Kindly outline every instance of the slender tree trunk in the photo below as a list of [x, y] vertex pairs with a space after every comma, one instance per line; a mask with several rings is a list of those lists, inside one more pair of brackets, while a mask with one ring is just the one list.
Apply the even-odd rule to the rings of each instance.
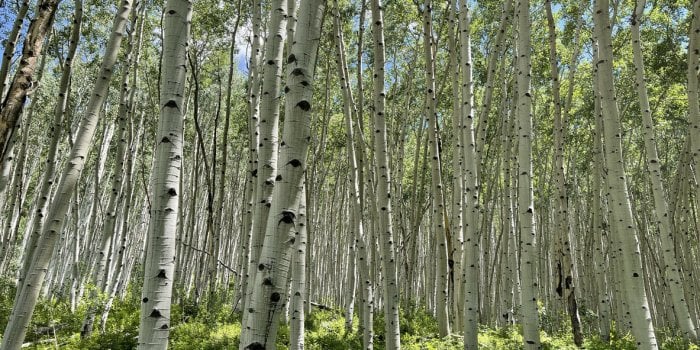
[[11, 315], [3, 337], [2, 348], [10, 350], [19, 349], [23, 341], [32, 314], [57, 241], [61, 233], [65, 214], [69, 207], [70, 200], [85, 163], [86, 156], [90, 148], [99, 117], [99, 113], [107, 94], [110, 80], [127, 19], [131, 10], [131, 2], [123, 0], [114, 19], [112, 34], [105, 50], [105, 55], [100, 72], [86, 109], [85, 116], [81, 123], [55, 195], [43, 228], [42, 233], [25, 280], [19, 297], [15, 301]]
[[529, 0], [519, 0], [516, 7], [517, 19], [517, 103], [516, 111], [518, 124], [518, 222], [520, 230], [522, 285], [522, 294], [521, 298], [523, 319], [523, 332], [525, 349], [539, 349], [540, 345], [537, 297], [538, 292], [537, 257], [538, 250], [533, 197], [532, 174], [532, 101], [530, 81], [531, 64], [530, 57], [530, 41], [531, 25], [529, 11]]
[[632, 212], [624, 167], [621, 141], [622, 135], [618, 108], [615, 98], [616, 94], [613, 79], [613, 61], [611, 35], [612, 29], [609, 18], [609, 5], [608, 0], [596, 0], [594, 13], [595, 27], [595, 34], [599, 44], [598, 77], [601, 90], [601, 103], [604, 122], [604, 138], [606, 154], [606, 161], [609, 174], [607, 181], [610, 195], [613, 218], [613, 233], [620, 242], [619, 252], [623, 261], [622, 268], [624, 292], [632, 324], [632, 331], [639, 349], [657, 349], [656, 339], [645, 288], [641, 260], [641, 252]]
[[[593, 72], [595, 126], [592, 135], [593, 139], [592, 186], [593, 193], [592, 202], [592, 226], [594, 246], [594, 256], [597, 293], [596, 295], [598, 312], [598, 326], [601, 339], [606, 343], [610, 342], [611, 320], [611, 307], [608, 283], [612, 278], [606, 274], [607, 268], [607, 261], [608, 257], [605, 253], [609, 241], [608, 236], [608, 222], [602, 205], [605, 198], [600, 194], [605, 186], [607, 170], [605, 168], [605, 154], [602, 141], [603, 127], [599, 91], [598, 69], [596, 67]], [[593, 42], [593, 57], [598, 58], [597, 43]]]
[[423, 21], [424, 57], [426, 64], [426, 96], [425, 101], [426, 105], [425, 116], [428, 127], [429, 144], [431, 161], [432, 227], [435, 242], [437, 246], [436, 255], [436, 285], [437, 291], [436, 300], [438, 328], [441, 337], [445, 337], [450, 333], [449, 314], [448, 275], [448, 252], [446, 234], [444, 224], [444, 200], [441, 175], [441, 161], [440, 157], [437, 113], [435, 107], [436, 102], [435, 83], [435, 63], [433, 54], [432, 25], [432, 0], [425, 0], [423, 11]]
[[305, 305], [308, 301], [306, 291], [306, 258], [307, 242], [306, 229], [307, 225], [306, 206], [306, 191], [304, 187], [301, 195], [299, 207], [299, 225], [294, 242], [294, 247], [292, 271], [292, 291], [291, 302], [290, 348], [293, 350], [303, 350], [305, 346], [304, 330], [305, 314]]
[[[247, 99], [249, 116], [248, 121], [248, 163], [244, 201], [246, 210], [243, 215], [243, 240], [242, 249], [244, 256], [240, 267], [241, 273], [241, 283], [240, 290], [243, 307], [247, 304], [249, 298], [248, 287], [249, 281], [254, 278], [255, 270], [249, 270], [255, 263], [251, 260], [254, 252], [253, 245], [260, 244], [253, 241], [253, 217], [255, 213], [255, 192], [257, 175], [259, 132], [259, 112], [261, 79], [260, 78], [260, 70], [262, 41], [261, 32], [262, 25], [261, 0], [255, 0], [252, 4], [252, 25], [251, 50], [249, 65], [248, 86]], [[243, 319], [247, 318], [244, 312]]]
[[[13, 24], [12, 29], [5, 40], [3, 53], [0, 65], [0, 96], [4, 96], [7, 86], [7, 76], [10, 70], [11, 63], [15, 52], [16, 46], [20, 31], [23, 26], [25, 18], [29, 8], [30, 1], [24, 0], [21, 3], [16, 15], [15, 20]], [[0, 188], [0, 193], [2, 193], [2, 188]]]
[[685, 338], [691, 341], [697, 340], [697, 330], [691, 317], [685, 300], [683, 284], [680, 275], [675, 253], [668, 205], [666, 201], [664, 188], [661, 178], [662, 174], [660, 160], [658, 155], [650, 104], [647, 92], [641, 43], [640, 27], [646, 0], [637, 0], [631, 23], [632, 44], [634, 59], [636, 85], [643, 122], [644, 142], [647, 161], [647, 169], [650, 175], [654, 200], [654, 212], [660, 232], [661, 244], [663, 251], [663, 268], [664, 278], [671, 291], [672, 307], [681, 330]]
[[397, 278], [395, 244], [393, 232], [391, 197], [391, 174], [388, 163], [387, 136], [385, 109], [385, 54], [383, 26], [383, 8], [379, 0], [372, 0], [372, 15], [374, 46], [374, 77], [373, 81], [374, 143], [376, 177], [377, 179], [376, 198], [378, 221], [378, 230], [382, 248], [384, 302], [385, 322], [385, 336], [387, 349], [400, 350], [399, 309], [399, 289], [397, 283]]
[[570, 235], [570, 230], [568, 222], [568, 199], [564, 166], [565, 162], [566, 129], [562, 114], [562, 101], [560, 92], [556, 29], [551, 6], [551, 0], [547, 0], [545, 6], [547, 17], [549, 40], [550, 74], [552, 85], [552, 96], [554, 107], [554, 162], [553, 169], [556, 188], [554, 216], [555, 226], [557, 236], [555, 245], [557, 249], [557, 293], [566, 307], [571, 323], [574, 342], [580, 348], [583, 344], [583, 335], [581, 331], [581, 323], [579, 318], [575, 287], [577, 283], [573, 275], [573, 264]]
[[461, 112], [460, 117], [462, 125], [463, 164], [462, 175], [464, 187], [462, 196], [464, 211], [462, 215], [464, 234], [464, 242], [462, 262], [463, 269], [464, 297], [464, 319], [464, 349], [477, 349], [479, 312], [478, 304], [479, 298], [479, 236], [478, 231], [479, 195], [476, 146], [474, 120], [474, 100], [472, 70], [471, 39], [471, 13], [467, 0], [460, 0], [461, 10], [459, 16], [461, 70]]

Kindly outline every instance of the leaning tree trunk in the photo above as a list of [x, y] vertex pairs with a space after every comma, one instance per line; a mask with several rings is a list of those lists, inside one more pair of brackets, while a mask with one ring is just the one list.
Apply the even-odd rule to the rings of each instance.
[[279, 322], [286, 300], [287, 282], [291, 253], [299, 228], [299, 204], [301, 199], [310, 135], [310, 122], [313, 94], [313, 78], [324, 3], [319, 0], [303, 0], [299, 7], [299, 16], [297, 30], [290, 54], [286, 60], [288, 66], [286, 106], [285, 111], [286, 119], [281, 143], [278, 174], [275, 179], [277, 183], [273, 192], [259, 264], [255, 266], [255, 278], [251, 280], [253, 291], [246, 309], [249, 316], [247, 320], [242, 326], [246, 335], [241, 340], [240, 348], [249, 350], [276, 349], [276, 341]]
[[29, 26], [22, 50], [22, 56], [17, 70], [10, 86], [0, 105], [0, 160], [4, 159], [4, 155], [8, 147], [9, 141], [22, 112], [27, 96], [32, 90], [35, 85], [35, 75], [42, 52], [46, 37], [50, 32], [60, 0], [43, 0], [38, 3], [35, 11], [34, 18]]
[[70, 153], [45, 222], [40, 239], [33, 257], [31, 266], [27, 272], [27, 277], [23, 285], [19, 286], [22, 290], [14, 304], [12, 313], [3, 337], [2, 349], [13, 350], [20, 348], [25, 336], [28, 325], [39, 295], [55, 247], [62, 230], [65, 215], [69, 207], [71, 197], [76, 186], [92, 143], [92, 139], [94, 135], [99, 117], [99, 112], [107, 95], [112, 73], [131, 8], [131, 2], [127, 0], [122, 0], [114, 20], [111, 36], [105, 48], [105, 56], [97, 79], [85, 112], [85, 116], [81, 122]]
[[697, 330], [689, 311], [685, 298], [685, 294], [676, 259], [671, 222], [669, 215], [669, 208], [665, 197], [666, 193], [661, 179], [662, 173], [660, 161], [657, 152], [657, 148], [653, 122], [647, 90], [641, 46], [640, 24], [646, 1], [638, 0], [631, 21], [631, 29], [636, 85], [642, 117], [645, 151], [647, 159], [647, 169], [650, 175], [651, 184], [654, 201], [654, 212], [660, 232], [661, 243], [663, 252], [663, 271], [666, 282], [671, 291], [672, 308], [684, 337], [694, 342], [697, 338]]
[[605, 144], [606, 162], [609, 174], [607, 178], [608, 191], [611, 202], [613, 225], [612, 223], [613, 234], [617, 236], [617, 241], [621, 244], [618, 248], [623, 261], [622, 268], [622, 282], [632, 328], [638, 349], [657, 349], [657, 344], [645, 288], [641, 257], [641, 250], [633, 216], [626, 181], [621, 141], [622, 137], [621, 125], [618, 108], [615, 98], [616, 94], [613, 79], [613, 59], [611, 33], [611, 26], [609, 16], [609, 0], [596, 0], [594, 13], [595, 27], [595, 34], [599, 45], [598, 76], [601, 92], [601, 110], [604, 121], [604, 132], [603, 139]]
[[[110, 148], [114, 154], [110, 188], [110, 193], [101, 234], [96, 235], [99, 250], [97, 254], [92, 279], [94, 286], [90, 293], [90, 300], [97, 300], [98, 292], [107, 292], [105, 287], [106, 277], [109, 268], [110, 252], [114, 239], [118, 210], [123, 198], [122, 191], [124, 183], [124, 167], [127, 148], [127, 130], [130, 114], [131, 103], [134, 96], [130, 92], [129, 83], [130, 69], [136, 70], [135, 61], [132, 55], [134, 44], [134, 29], [129, 34], [125, 56], [127, 64], [123, 67], [122, 74], [118, 113], [116, 119], [116, 128], [115, 143]], [[100, 302], [95, 301], [88, 308], [81, 329], [81, 338], [89, 337], [92, 333], [95, 315]], [[132, 11], [132, 27], [135, 28], [136, 15], [137, 11]]]
[[532, 180], [532, 102], [530, 82], [531, 63], [530, 58], [530, 41], [531, 25], [529, 11], [529, 0], [520, 0], [517, 4], [517, 98], [516, 117], [518, 121], [518, 221], [520, 229], [522, 256], [521, 254], [522, 288], [522, 318], [524, 343], [525, 349], [539, 349], [540, 345], [537, 297], [538, 286], [536, 273], [538, 263]]
[[[30, 1], [26, 0], [23, 0], [17, 12], [15, 20], [13, 24], [12, 29], [7, 38], [4, 39], [5, 43], [0, 65], [0, 96], [4, 95], [7, 85], [6, 79], [9, 72], [11, 63], [14, 56], [16, 45], [20, 31], [23, 26], [25, 18], [29, 8]], [[0, 188], [0, 193], [2, 192], [2, 188]]]

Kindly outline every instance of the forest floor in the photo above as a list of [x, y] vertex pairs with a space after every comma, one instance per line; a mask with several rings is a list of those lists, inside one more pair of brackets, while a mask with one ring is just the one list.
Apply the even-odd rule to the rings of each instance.
[[[123, 300], [115, 300], [105, 327], [101, 332], [99, 312], [95, 322], [95, 333], [90, 337], [81, 341], [79, 331], [88, 305], [82, 304], [72, 313], [67, 300], [42, 300], [37, 306], [25, 342], [25, 349], [106, 349], [119, 350], [136, 348], [139, 322], [139, 301], [137, 293], [129, 292]], [[225, 349], [237, 349], [241, 327], [239, 314], [232, 312], [232, 306], [225, 303], [206, 306], [206, 301], [197, 305], [192, 302], [186, 301], [173, 305], [171, 317], [172, 321], [169, 349], [176, 350], [202, 349], [206, 350]], [[344, 316], [340, 311], [314, 309], [305, 319], [305, 348], [309, 350], [328, 350], [361, 349], [362, 335], [358, 330], [356, 317], [352, 333], [346, 333]], [[400, 323], [402, 348], [410, 350], [440, 350], [463, 349], [462, 338], [456, 334], [442, 338], [438, 336], [437, 322], [424, 308], [414, 308], [402, 311]], [[522, 339], [518, 325], [498, 328], [480, 327], [479, 344], [481, 349], [522, 349]], [[583, 349], [599, 349], [632, 350], [636, 348], [630, 335], [621, 335], [613, 330], [610, 343], [603, 342], [597, 335], [587, 334]], [[542, 349], [576, 349], [567, 327], [559, 327], [561, 331], [541, 332]], [[700, 349], [697, 345], [689, 344], [669, 331], [658, 332], [662, 350]], [[0, 326], [4, 329], [12, 307], [11, 288], [4, 287], [0, 292]], [[383, 337], [379, 332], [384, 329], [382, 313], [376, 313], [374, 325], [375, 333], [374, 349], [385, 350]], [[280, 327], [277, 343], [277, 350], [289, 349], [289, 328], [285, 325]], [[543, 318], [543, 326], [550, 328], [557, 325], [546, 325], [547, 318]]]

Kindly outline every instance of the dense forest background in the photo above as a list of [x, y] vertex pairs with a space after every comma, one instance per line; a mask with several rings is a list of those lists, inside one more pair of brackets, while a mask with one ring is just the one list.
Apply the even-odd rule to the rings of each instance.
[[0, 125], [0, 323], [3, 349], [35, 348], [244, 349], [410, 349], [493, 348], [685, 349], [698, 347], [700, 268], [700, 183], [700, 0], [573, 1], [285, 0], [184, 1], [0, 0], [0, 38], [2, 45]]

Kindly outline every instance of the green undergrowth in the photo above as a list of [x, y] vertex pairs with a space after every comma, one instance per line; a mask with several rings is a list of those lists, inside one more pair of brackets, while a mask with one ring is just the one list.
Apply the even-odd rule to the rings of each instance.
[[[75, 312], [71, 312], [69, 303], [52, 300], [43, 300], [38, 305], [27, 334], [26, 343], [32, 343], [24, 349], [111, 349], [116, 350], [136, 348], [139, 322], [139, 304], [138, 293], [128, 292], [126, 299], [115, 301], [103, 333], [100, 328], [99, 311], [93, 336], [86, 339], [80, 339], [79, 333], [82, 320], [88, 305], [81, 304]], [[170, 349], [176, 350], [195, 349], [211, 350], [237, 349], [241, 330], [240, 315], [231, 311], [234, 305], [203, 299], [198, 302], [186, 299], [173, 306], [171, 317]], [[305, 348], [309, 350], [362, 349], [362, 335], [356, 316], [351, 332], [346, 332], [344, 315], [338, 310], [314, 310], [305, 318]], [[436, 320], [423, 307], [409, 307], [400, 314], [400, 324], [402, 348], [408, 350], [463, 350], [463, 341], [460, 336], [454, 335], [439, 338]], [[496, 329], [480, 326], [478, 341], [481, 349], [523, 349], [520, 326], [509, 326]], [[636, 350], [632, 337], [628, 334], [620, 334], [613, 328], [610, 342], [605, 342], [596, 336], [586, 337], [584, 348], [594, 350]], [[546, 350], [565, 349], [576, 349], [570, 333], [565, 329], [553, 335], [541, 331], [542, 348]], [[657, 330], [662, 350], [700, 350], [698, 346], [687, 343], [673, 330]], [[14, 289], [0, 284], [0, 326], [6, 324], [11, 308], [8, 295], [13, 295]], [[374, 349], [386, 350], [384, 335], [384, 318], [381, 312], [376, 312], [374, 322]], [[284, 350], [289, 348], [289, 330], [287, 326], [280, 326], [276, 349]], [[234, 298], [221, 298], [228, 301]]]

